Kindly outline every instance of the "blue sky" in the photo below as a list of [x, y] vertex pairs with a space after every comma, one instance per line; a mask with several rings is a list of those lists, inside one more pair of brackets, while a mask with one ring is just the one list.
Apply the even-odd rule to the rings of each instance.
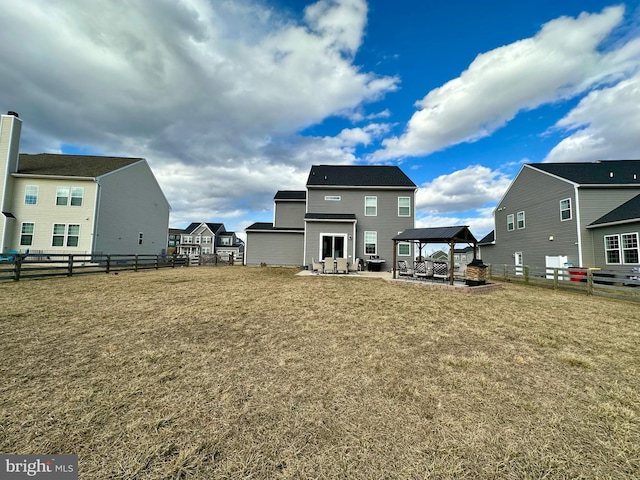
[[398, 164], [417, 185], [416, 226], [469, 225], [478, 239], [492, 229], [492, 210], [524, 162], [640, 158], [638, 136], [640, 121], [640, 0], [613, 3], [601, 1], [489, 1], [241, 0], [230, 2], [202, 0], [131, 1], [126, 4], [104, 0], [32, 1], [5, 3], [0, 21], [0, 109], [18, 111], [23, 120], [22, 153], [57, 152], [146, 157], [172, 206], [171, 226], [182, 227], [194, 221], [224, 222], [228, 230], [241, 231], [252, 222], [272, 220], [272, 197], [278, 189], [302, 189], [311, 164]]

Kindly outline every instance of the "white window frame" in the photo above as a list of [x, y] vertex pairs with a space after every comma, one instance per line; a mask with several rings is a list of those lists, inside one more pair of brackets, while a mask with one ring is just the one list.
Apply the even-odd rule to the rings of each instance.
[[507, 231], [514, 231], [515, 229], [515, 218], [514, 214], [508, 214], [506, 218], [507, 224]]
[[[59, 185], [56, 189], [56, 198], [55, 205], [58, 206], [68, 206], [69, 202], [70, 194], [70, 187], [65, 186], [61, 187]], [[61, 199], [64, 199], [64, 202], [61, 201]]]
[[[20, 246], [33, 246], [33, 239], [35, 231], [35, 222], [22, 222], [21, 227]], [[26, 233], [25, 228], [26, 226], [31, 226], [31, 231]], [[30, 237], [29, 242], [25, 242], [24, 240], [26, 236]]]
[[[80, 228], [80, 224], [70, 224], [54, 223], [52, 231], [52, 247], [69, 247], [73, 248], [79, 246]], [[56, 245], [55, 243], [56, 238], [60, 238], [62, 241], [60, 245]], [[56, 232], [56, 227], [62, 227], [62, 232]], [[77, 227], [77, 233], [72, 233], [72, 227]], [[75, 239], [75, 245], [70, 245], [70, 239]]]
[[211, 236], [203, 236], [202, 239], [202, 244], [211, 244]]
[[191, 235], [187, 235], [183, 236], [183, 242], [181, 243], [188, 244], [192, 244], [193, 238]]
[[220, 239], [220, 245], [223, 246], [231, 246], [232, 244], [231, 237], [225, 236], [221, 236]]
[[70, 206], [78, 207], [82, 206], [83, 202], [84, 192], [84, 187], [70, 187]]
[[[621, 234], [620, 245], [622, 254], [621, 259], [623, 264], [636, 264], [640, 263], [640, 253], [639, 246], [640, 246], [637, 232], [632, 232], [630, 233], [625, 233]], [[627, 259], [627, 253], [635, 252], [635, 261]], [[633, 240], [633, 246], [627, 246], [626, 240], [632, 238]]]
[[[38, 203], [39, 191], [39, 186], [37, 185], [26, 185], [25, 188], [24, 204], [27, 205], [37, 205]], [[30, 199], [35, 199], [35, 201], [31, 202], [27, 200]], [[33, 192], [35, 189], [35, 195]]]
[[[568, 221], [572, 219], [572, 209], [571, 198], [566, 198], [559, 201], [560, 209], [560, 220], [563, 221]], [[563, 218], [563, 213], [567, 212], [567, 210], [569, 214], [567, 218]], [[563, 202], [564, 202], [568, 203], [568, 207], [563, 207]]]
[[[377, 231], [365, 231], [363, 236], [364, 244], [364, 248], [363, 250], [365, 255], [378, 255], [377, 244]], [[367, 251], [367, 245], [373, 245], [374, 249], [374, 252]], [[373, 241], [370, 240], [373, 239]]]
[[[612, 235], [604, 235], [604, 244], [605, 262], [607, 265], [611, 265], [616, 264], [616, 265], [621, 264], [622, 260], [621, 241], [619, 233]], [[610, 261], [608, 253], [611, 252], [617, 252], [617, 261]], [[616, 244], [612, 247], [608, 247], [607, 239], [615, 239]]]
[[[403, 197], [398, 197], [398, 216], [401, 217], [410, 217], [411, 215], [411, 197], [405, 196]], [[401, 200], [406, 200], [408, 204], [409, 205], [401, 205]], [[407, 213], [405, 214], [401, 213], [401, 209], [408, 209]]]
[[516, 225], [518, 230], [523, 229], [525, 229], [525, 212], [523, 211], [518, 211], [516, 215]]
[[[365, 216], [377, 216], [377, 196], [365, 196], [365, 208], [364, 212]], [[373, 213], [367, 213], [369, 209], [373, 209]], [[374, 204], [369, 204], [371, 202]]]

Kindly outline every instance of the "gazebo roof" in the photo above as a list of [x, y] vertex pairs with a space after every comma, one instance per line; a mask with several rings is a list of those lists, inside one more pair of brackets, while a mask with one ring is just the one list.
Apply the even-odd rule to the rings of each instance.
[[477, 240], [473, 235], [467, 226], [449, 226], [447, 227], [438, 227], [428, 228], [408, 229], [394, 237], [393, 240], [398, 241], [416, 241], [424, 243], [441, 243], [464, 242], [477, 244]]

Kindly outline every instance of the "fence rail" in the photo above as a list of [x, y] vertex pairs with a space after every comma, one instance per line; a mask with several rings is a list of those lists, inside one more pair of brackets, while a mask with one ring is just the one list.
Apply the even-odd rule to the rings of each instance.
[[524, 266], [502, 265], [488, 265], [487, 278], [500, 281], [517, 282], [549, 288], [579, 291], [585, 292], [586, 294], [640, 301], [640, 274], [630, 271], [626, 273], [612, 270], [577, 268], [539, 268]]
[[16, 281], [27, 278], [37, 278], [102, 273], [115, 273], [119, 271], [132, 270], [136, 271], [149, 269], [172, 268], [179, 266], [189, 266], [188, 258], [183, 257], [160, 255], [104, 255], [100, 254], [94, 255], [82, 254], [78, 255], [68, 254], [36, 254], [25, 257], [18, 255], [12, 263], [0, 263], [0, 280], [12, 280]]

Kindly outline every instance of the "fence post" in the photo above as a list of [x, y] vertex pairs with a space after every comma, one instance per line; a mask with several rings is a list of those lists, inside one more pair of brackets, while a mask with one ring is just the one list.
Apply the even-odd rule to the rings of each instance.
[[172, 256], [171, 265], [172, 268], [175, 268], [175, 264], [176, 258], [175, 252]]
[[234, 264], [234, 254], [232, 251], [229, 256], [229, 263], [232, 267]]
[[22, 260], [21, 256], [18, 253], [15, 257], [14, 262], [14, 281], [19, 281], [20, 279]]
[[104, 272], [108, 274], [110, 273], [110, 269], [111, 257], [110, 255], [106, 255], [106, 272]]
[[157, 270], [159, 269], [160, 257], [159, 255], [156, 255], [155, 265], [155, 269]]
[[68, 261], [67, 276], [72, 276], [73, 272], [73, 255], [69, 255], [68, 257]]
[[506, 264], [504, 264], [503, 269], [503, 280], [506, 281], [507, 279], [507, 268], [508, 268]]
[[593, 274], [592, 270], [587, 270], [587, 293], [590, 295], [594, 294], [593, 293]]
[[554, 268], [553, 279], [553, 286], [554, 290], [557, 290], [558, 288], [558, 283], [559, 279], [558, 268]]
[[138, 255], [136, 254], [135, 256], [134, 271], [138, 272]]
[[528, 266], [524, 266], [524, 271], [525, 283], [529, 284], [529, 268]]

